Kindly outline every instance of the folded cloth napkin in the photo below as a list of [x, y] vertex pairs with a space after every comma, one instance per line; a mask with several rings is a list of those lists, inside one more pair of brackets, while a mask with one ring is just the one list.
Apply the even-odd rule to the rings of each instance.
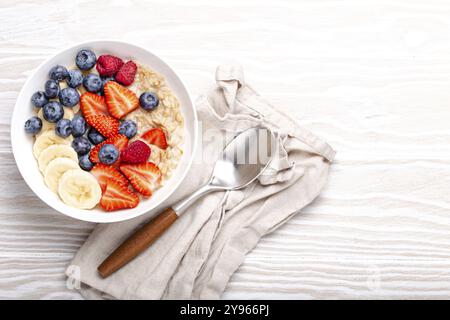
[[241, 190], [210, 193], [194, 204], [147, 250], [127, 265], [106, 279], [99, 278], [96, 269], [99, 264], [142, 223], [149, 219], [149, 214], [125, 222], [98, 225], [77, 253], [66, 272], [71, 281], [81, 282], [81, 294], [88, 299], [219, 299], [231, 276], [244, 260], [246, 254], [254, 248], [261, 237], [273, 231], [316, 198], [326, 182], [330, 165], [335, 153], [329, 145], [299, 126], [296, 121], [270, 105], [245, 83], [242, 69], [237, 66], [218, 66], [216, 73], [217, 85], [207, 95], [200, 97], [196, 104], [202, 131], [194, 162], [187, 176], [170, 201], [177, 201], [196, 190], [208, 180], [215, 162], [221, 153], [225, 144], [237, 134], [249, 128], [257, 126], [266, 127], [275, 133], [278, 140], [278, 149], [271, 163], [258, 180]]

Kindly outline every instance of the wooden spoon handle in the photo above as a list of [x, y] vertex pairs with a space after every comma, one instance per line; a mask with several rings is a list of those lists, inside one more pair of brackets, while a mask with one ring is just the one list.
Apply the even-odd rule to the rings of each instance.
[[129, 262], [146, 249], [162, 235], [165, 230], [166, 230], [174, 223], [178, 216], [173, 209], [170, 207], [164, 211], [153, 219], [140, 228], [126, 240], [105, 259], [98, 267], [98, 271], [102, 278], [106, 278]]

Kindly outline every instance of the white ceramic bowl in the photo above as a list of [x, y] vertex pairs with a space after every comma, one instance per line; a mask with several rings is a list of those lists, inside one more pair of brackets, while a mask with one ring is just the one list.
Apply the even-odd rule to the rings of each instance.
[[[17, 99], [12, 117], [11, 130], [12, 147], [15, 159], [20, 172], [26, 182], [36, 195], [51, 207], [63, 214], [81, 220], [101, 223], [123, 221], [143, 214], [157, 207], [172, 194], [184, 178], [192, 162], [196, 142], [198, 126], [196, 112], [187, 88], [173, 70], [157, 56], [138, 46], [118, 41], [93, 41], [79, 44], [63, 50], [45, 61], [33, 72], [24, 85]], [[30, 102], [31, 95], [38, 90], [43, 90], [44, 84], [48, 77], [48, 72], [52, 66], [59, 64], [69, 67], [73, 66], [76, 53], [83, 48], [92, 49], [98, 56], [102, 54], [114, 54], [125, 60], [133, 60], [148, 66], [163, 75], [180, 102], [180, 106], [185, 125], [184, 153], [174, 173], [164, 186], [154, 193], [152, 197], [141, 201], [136, 208], [116, 211], [108, 213], [100, 209], [86, 210], [77, 209], [64, 204], [45, 184], [32, 151], [34, 137], [25, 133], [24, 124], [27, 119], [36, 114], [36, 110]]]

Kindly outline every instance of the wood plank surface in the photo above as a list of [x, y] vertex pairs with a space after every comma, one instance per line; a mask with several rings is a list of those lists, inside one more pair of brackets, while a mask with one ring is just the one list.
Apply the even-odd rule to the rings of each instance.
[[444, 0], [344, 1], [252, 0], [206, 1], [58, 0], [27, 1], [1, 0], [0, 8], [0, 299], [79, 299], [81, 295], [67, 287], [63, 271], [92, 228], [93, 224], [76, 221], [56, 213], [37, 198], [26, 185], [16, 167], [10, 145], [10, 119], [16, 98], [27, 77], [42, 60], [73, 43], [93, 39], [114, 38], [142, 45], [165, 59], [183, 78], [195, 96], [212, 85], [215, 67], [222, 62], [238, 62], [244, 66], [247, 81], [272, 103], [299, 120], [306, 127], [329, 142], [338, 152], [326, 189], [314, 203], [275, 232], [262, 240], [234, 275], [223, 298], [312, 299], [329, 299], [448, 298], [450, 294], [450, 30], [450, 2]]

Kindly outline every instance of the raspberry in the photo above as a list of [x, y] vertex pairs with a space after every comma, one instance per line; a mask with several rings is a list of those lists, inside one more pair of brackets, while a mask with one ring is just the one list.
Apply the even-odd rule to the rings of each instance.
[[128, 61], [123, 65], [117, 73], [115, 77], [116, 81], [125, 86], [127, 86], [133, 83], [136, 73], [137, 69], [137, 65], [132, 61]]
[[132, 164], [147, 162], [148, 159], [151, 153], [151, 150], [149, 146], [145, 143], [141, 141], [137, 140], [137, 141], [132, 142], [128, 147], [121, 152], [121, 158], [122, 162], [130, 163], [134, 163]]
[[99, 73], [102, 77], [110, 77], [115, 75], [120, 69], [124, 64], [124, 63], [120, 58], [110, 55], [101, 55], [99, 58], [98, 56], [96, 68]]

